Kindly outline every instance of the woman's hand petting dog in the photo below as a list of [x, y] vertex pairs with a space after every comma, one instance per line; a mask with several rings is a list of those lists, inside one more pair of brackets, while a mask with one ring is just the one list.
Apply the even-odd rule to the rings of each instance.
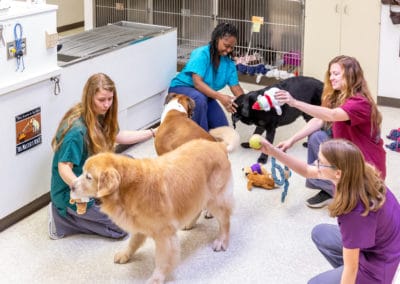
[[222, 96], [218, 99], [224, 107], [229, 113], [235, 113], [237, 110], [238, 105], [233, 101], [235, 101], [235, 97], [228, 95], [220, 95]]
[[289, 106], [293, 106], [294, 105], [296, 101], [288, 91], [284, 90], [280, 90], [276, 92], [274, 97], [278, 102], [281, 105], [285, 104], [285, 103], [289, 105]]

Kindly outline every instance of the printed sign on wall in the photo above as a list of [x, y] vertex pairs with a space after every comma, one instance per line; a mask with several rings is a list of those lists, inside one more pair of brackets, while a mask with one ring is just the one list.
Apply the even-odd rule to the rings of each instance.
[[16, 154], [19, 154], [38, 145], [42, 143], [41, 128], [41, 108], [37, 106], [37, 108], [16, 116], [15, 118], [16, 124]]
[[252, 28], [251, 32], [258, 32], [256, 33], [260, 32], [261, 25], [264, 23], [264, 18], [262, 17], [256, 16], [252, 16]]

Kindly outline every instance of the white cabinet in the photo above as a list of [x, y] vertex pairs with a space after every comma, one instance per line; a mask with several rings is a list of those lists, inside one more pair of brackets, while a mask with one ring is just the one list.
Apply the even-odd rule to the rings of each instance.
[[[49, 192], [50, 186], [52, 157], [51, 140], [62, 117], [68, 108], [80, 101], [83, 87], [88, 77], [96, 72], [104, 72], [114, 80], [118, 90], [119, 118], [120, 129], [140, 129], [158, 122], [162, 111], [164, 98], [171, 80], [176, 73], [177, 45], [177, 34], [175, 28], [146, 25], [141, 24], [137, 29], [131, 29], [131, 34], [140, 36], [140, 40], [125, 42], [118, 46], [112, 42], [107, 52], [103, 51], [84, 58], [76, 62], [59, 62], [61, 69], [57, 65], [57, 54], [55, 53], [40, 62], [28, 61], [35, 51], [28, 48], [25, 72], [21, 73], [14, 72], [14, 66], [10, 64], [9, 73], [4, 73], [4, 65], [0, 56], [0, 74], [6, 76], [4, 80], [0, 75], [0, 134], [1, 139], [0, 156], [0, 179], [2, 183], [0, 190], [0, 228], [9, 225], [9, 220], [17, 218], [26, 212], [35, 200], [44, 196]], [[60, 85], [59, 94], [55, 95], [57, 89], [47, 73], [35, 78], [35, 82], [25, 76], [32, 69], [38, 69], [33, 74], [41, 73], [41, 71], [48, 64], [56, 66]], [[29, 42], [39, 38], [45, 32], [40, 30], [36, 34], [27, 29], [26, 36]], [[38, 14], [36, 27], [44, 24], [45, 12]], [[160, 31], [157, 33], [147, 33], [144, 37], [145, 26]], [[32, 118], [39, 122], [39, 131], [35, 130]], [[19, 16], [18, 21], [31, 29], [31, 24], [25, 24], [24, 19]], [[52, 27], [56, 26], [55, 9], [53, 9]], [[91, 32], [83, 32], [76, 37], [87, 37]], [[95, 37], [106, 36], [110, 41], [111, 35], [97, 33]], [[9, 83], [14, 78], [21, 80], [14, 84]], [[45, 49], [45, 42], [37, 40], [40, 45]], [[124, 38], [119, 31], [115, 38]], [[84, 51], [88, 50], [94, 46], [86, 45]], [[0, 40], [0, 51], [4, 51]], [[24, 207], [24, 211], [13, 214]], [[63, 43], [66, 44], [67, 38], [63, 38]], [[69, 36], [71, 42], [75, 36]], [[107, 42], [103, 38], [104, 46]], [[73, 45], [78, 45], [76, 40]]]
[[[0, 38], [0, 96], [18, 89], [49, 78], [54, 75], [59, 73], [59, 68], [57, 64], [57, 55], [56, 44], [47, 46], [46, 41], [46, 34], [56, 36], [56, 16], [57, 6], [53, 5], [39, 4], [34, 4], [17, 1], [12, 1], [9, 9], [0, 11], [0, 26], [2, 30], [2, 38]], [[25, 51], [19, 62], [17, 59], [9, 50], [11, 46], [15, 45], [16, 38], [20, 37], [25, 40], [26, 47], [20, 51]], [[21, 47], [25, 46], [22, 43]]]
[[312, 76], [323, 80], [325, 75], [329, 61], [334, 57], [341, 54], [356, 57], [360, 63], [373, 96], [377, 97], [379, 54], [380, 14], [381, 5], [379, 0], [306, 0], [305, 17], [304, 56], [303, 75]]
[[[36, 4], [19, 1], [11, 1], [11, 7], [7, 10], [0, 11], [0, 24], [3, 29], [3, 38], [5, 45], [0, 38], [0, 135], [1, 139], [0, 156], [0, 177], [2, 184], [0, 191], [0, 231], [8, 221], [15, 218], [7, 218], [10, 214], [46, 194], [49, 190], [52, 151], [50, 145], [51, 139], [57, 123], [54, 119], [66, 105], [62, 97], [53, 96], [53, 83], [49, 80], [52, 76], [61, 74], [61, 70], [57, 64], [57, 53], [55, 45], [46, 46], [46, 33], [56, 35], [56, 15], [57, 5]], [[25, 68], [17, 64], [17, 59], [13, 56], [8, 56], [7, 43], [15, 46], [15, 38], [14, 31], [19, 25], [26, 44], [26, 54], [22, 56]], [[20, 216], [21, 212], [13, 216]]]
[[379, 96], [389, 100], [387, 105], [393, 105], [392, 100], [397, 100], [396, 106], [398, 106], [400, 99], [399, 83], [400, 65], [400, 25], [394, 25], [391, 20], [389, 14], [389, 5], [382, 5], [381, 22], [380, 47], [379, 78]]

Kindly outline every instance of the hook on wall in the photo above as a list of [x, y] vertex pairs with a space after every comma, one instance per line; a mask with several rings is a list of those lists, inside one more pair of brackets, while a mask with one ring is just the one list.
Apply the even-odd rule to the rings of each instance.
[[51, 81], [54, 82], [54, 95], [59, 95], [61, 90], [60, 87], [60, 76], [55, 76], [50, 78]]

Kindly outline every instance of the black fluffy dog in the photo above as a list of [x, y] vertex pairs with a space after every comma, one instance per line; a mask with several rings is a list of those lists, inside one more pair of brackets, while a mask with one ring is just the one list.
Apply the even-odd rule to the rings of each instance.
[[[266, 139], [273, 144], [276, 129], [277, 127], [289, 124], [296, 120], [301, 114], [306, 121], [309, 121], [312, 117], [295, 108], [285, 105], [281, 106], [282, 114], [279, 116], [274, 108], [269, 111], [259, 110], [252, 109], [252, 105], [256, 102], [258, 95], [263, 95], [266, 90], [274, 87], [288, 91], [295, 99], [315, 105], [320, 105], [323, 88], [323, 83], [315, 78], [300, 76], [286, 79], [278, 83], [256, 91], [253, 91], [238, 97], [235, 102], [238, 106], [236, 113], [232, 114], [232, 122], [234, 127], [236, 127], [236, 122], [240, 121], [249, 125], [256, 125], [257, 127], [253, 133], [261, 134], [266, 130]], [[262, 153], [257, 161], [264, 164], [267, 162], [268, 156]], [[248, 143], [242, 143], [242, 146], [248, 148]]]

